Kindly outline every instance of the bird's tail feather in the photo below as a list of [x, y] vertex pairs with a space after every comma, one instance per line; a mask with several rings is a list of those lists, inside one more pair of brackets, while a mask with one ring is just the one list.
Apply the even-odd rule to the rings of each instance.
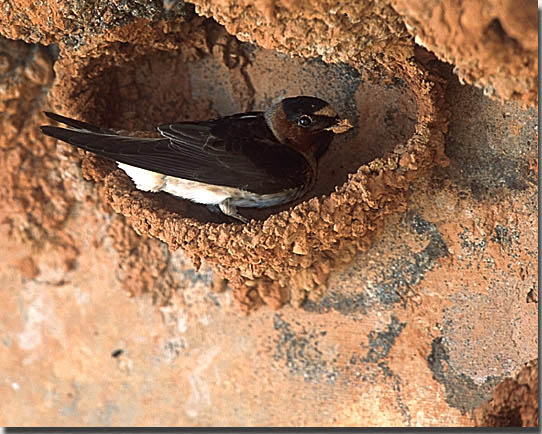
[[49, 125], [40, 127], [41, 131], [47, 135], [87, 151], [100, 155], [104, 157], [121, 161], [119, 157], [123, 155], [136, 153], [144, 146], [164, 140], [163, 138], [149, 138], [122, 136], [106, 130], [101, 129], [85, 122], [80, 121], [65, 117], [54, 113], [47, 112], [45, 113], [50, 119], [66, 124], [72, 128], [65, 128]]
[[45, 111], [44, 114], [51, 119], [77, 129], [85, 130], [97, 133], [107, 133], [107, 131], [101, 129], [95, 126], [85, 122], [80, 121], [70, 118], [54, 113]]

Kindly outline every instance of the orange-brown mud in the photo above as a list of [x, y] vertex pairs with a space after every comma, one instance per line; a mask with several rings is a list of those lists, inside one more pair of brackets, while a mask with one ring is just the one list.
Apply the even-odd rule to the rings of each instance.
[[[0, 272], [8, 288], [25, 288], [20, 298], [10, 289], [6, 295], [5, 330], [17, 329], [16, 306], [20, 306], [24, 329], [18, 338], [5, 337], [19, 367], [34, 363], [42, 344], [58, 355], [73, 336], [80, 354], [90, 354], [106, 329], [87, 335], [82, 324], [99, 324], [103, 312], [88, 310], [88, 297], [111, 301], [119, 311], [123, 303], [107, 292], [121, 286], [129, 295], [160, 305], [167, 331], [130, 333], [129, 343], [140, 346], [138, 356], [119, 358], [121, 373], [137, 372], [137, 380], [148, 374], [135, 365], [145, 358], [147, 346], [158, 348], [155, 358], [208, 369], [220, 357], [229, 368], [221, 373], [232, 380], [220, 383], [220, 402], [229, 402], [228, 394], [258, 396], [256, 412], [247, 399], [223, 420], [210, 411], [211, 396], [194, 370], [181, 385], [185, 412], [140, 416], [139, 424], [272, 424], [381, 425], [396, 426], [473, 424], [470, 411], [487, 400], [498, 381], [513, 374], [536, 355], [537, 258], [535, 229], [537, 210], [536, 112], [516, 105], [533, 106], [537, 100], [536, 9], [501, 0], [482, 6], [464, 2], [406, 2], [398, 0], [365, 2], [215, 1], [177, 2], [165, 9], [162, 2], [55, 2], [6, 1], [0, 17], [0, 137], [0, 219], [3, 237], [9, 241], [9, 258]], [[308, 93], [326, 99], [356, 127], [336, 139], [322, 161], [316, 188], [297, 203], [270, 210], [246, 210], [253, 222], [244, 226], [212, 213], [202, 206], [167, 195], [138, 192], [128, 177], [112, 163], [41, 136], [38, 126], [47, 122], [42, 110], [51, 110], [105, 127], [149, 133], [161, 122], [203, 119], [266, 107], [274, 98]], [[55, 380], [42, 386], [56, 401], [78, 397], [78, 384], [68, 387], [69, 366], [76, 364], [80, 384], [87, 366], [101, 388], [105, 375], [87, 359], [55, 361], [44, 356], [40, 372], [54, 371]], [[38, 411], [49, 424], [122, 424], [136, 419], [81, 418], [67, 404], [60, 416], [51, 416], [45, 408]], [[528, 395], [503, 391], [476, 420], [479, 425], [496, 424], [508, 404]], [[300, 377], [310, 389], [302, 390], [322, 413], [305, 413], [306, 401], [295, 401]], [[56, 302], [60, 318], [68, 318], [67, 332], [44, 319], [54, 315]], [[273, 401], [275, 380], [285, 385], [289, 400]], [[134, 315], [150, 328], [147, 306], [127, 318], [134, 329]], [[519, 412], [523, 426], [533, 424], [532, 403]], [[240, 309], [253, 314], [243, 320], [231, 315]], [[47, 330], [39, 340], [27, 327]], [[15, 393], [21, 380], [13, 380], [6, 393]], [[111, 318], [108, 328], [127, 329]], [[226, 343], [232, 358], [216, 350]], [[227, 311], [231, 293], [238, 303]], [[3, 416], [4, 425], [22, 423]], [[255, 309], [263, 304], [284, 310]], [[9, 408], [18, 414], [16, 398]], [[461, 81], [483, 88], [483, 93]]]
[[291, 299], [298, 305], [309, 291], [323, 291], [330, 270], [338, 264], [348, 262], [357, 251], [366, 249], [385, 215], [405, 208], [409, 179], [436, 164], [447, 164], [442, 147], [446, 126], [445, 112], [441, 109], [444, 80], [427, 71], [415, 58], [398, 61], [390, 69], [383, 64], [368, 72], [356, 62], [327, 65], [320, 61], [286, 56], [240, 43], [212, 21], [195, 17], [175, 34], [175, 53], [159, 44], [146, 48], [139, 44], [106, 44], [87, 56], [75, 52], [60, 59], [55, 65], [57, 80], [51, 94], [53, 109], [106, 127], [151, 131], [158, 123], [179, 120], [197, 120], [249, 109], [262, 109], [277, 97], [305, 93], [325, 97], [356, 124], [355, 130], [335, 142], [331, 152], [324, 158], [316, 187], [301, 203], [270, 210], [246, 212], [256, 220], [241, 226], [211, 214], [205, 207], [163, 195], [148, 194], [137, 191], [124, 173], [110, 163], [91, 156], [83, 161], [83, 175], [99, 182], [102, 201], [124, 216], [139, 234], [157, 238], [166, 243], [172, 252], [181, 247], [196, 265], [206, 262], [228, 280], [242, 306], [249, 310], [262, 303], [278, 307]]
[[492, 399], [483, 405], [476, 409], [474, 415], [477, 427], [533, 427], [538, 426], [539, 421], [538, 412], [538, 359], [535, 359], [524, 366], [514, 379], [511, 378], [504, 381], [495, 388]]

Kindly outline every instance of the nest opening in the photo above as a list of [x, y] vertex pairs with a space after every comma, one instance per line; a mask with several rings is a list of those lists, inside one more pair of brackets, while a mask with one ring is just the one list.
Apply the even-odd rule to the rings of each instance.
[[[362, 166], [377, 158], [385, 157], [399, 145], [404, 146], [414, 132], [418, 114], [415, 95], [403, 79], [380, 73], [375, 77], [358, 68], [343, 64], [327, 64], [320, 60], [294, 57], [240, 42], [231, 36], [223, 34], [217, 37], [207, 53], [185, 47], [176, 52], [149, 50], [143, 53], [136, 47], [125, 44], [116, 47], [116, 56], [88, 58], [88, 64], [83, 67], [86, 87], [91, 93], [88, 99], [89, 105], [83, 110], [85, 119], [104, 127], [132, 131], [144, 131], [155, 132], [155, 127], [162, 123], [190, 120], [197, 121], [251, 110], [264, 110], [274, 101], [287, 96], [312, 95], [328, 101], [343, 117], [347, 117], [354, 126], [352, 130], [335, 138], [329, 150], [320, 161], [317, 182], [313, 189], [296, 202], [299, 203], [314, 197], [328, 195], [347, 182], [349, 174], [353, 174]], [[231, 219], [204, 206], [163, 193], [145, 193], [153, 205], [201, 222], [234, 223]], [[261, 209], [242, 209], [242, 213], [249, 218], [264, 220], [273, 214], [294, 207], [295, 202], [276, 207]], [[127, 176], [118, 172], [119, 177]]]

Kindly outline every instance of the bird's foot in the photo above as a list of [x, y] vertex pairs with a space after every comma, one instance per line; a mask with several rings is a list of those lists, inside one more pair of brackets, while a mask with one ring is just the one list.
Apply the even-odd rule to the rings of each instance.
[[239, 213], [236, 206], [232, 204], [230, 199], [227, 199], [218, 204], [219, 209], [226, 215], [234, 218], [246, 224], [250, 221]]

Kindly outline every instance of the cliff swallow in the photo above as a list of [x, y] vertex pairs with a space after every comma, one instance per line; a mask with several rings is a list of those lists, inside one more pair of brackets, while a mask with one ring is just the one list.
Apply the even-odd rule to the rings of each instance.
[[352, 127], [348, 120], [340, 118], [335, 110], [326, 102], [316, 97], [300, 96], [284, 99], [262, 112], [243, 113], [207, 121], [171, 123], [157, 126], [160, 137], [137, 137], [127, 136], [46, 111], [47, 117], [71, 127], [40, 126], [43, 133], [100, 156], [117, 161], [118, 167], [127, 173], [139, 190], [155, 192], [163, 191], [201, 204], [216, 205], [225, 214], [246, 223], [247, 219], [238, 212], [237, 207], [268, 207], [286, 203], [300, 198], [314, 185], [318, 160], [327, 150], [335, 134], [345, 132]]

